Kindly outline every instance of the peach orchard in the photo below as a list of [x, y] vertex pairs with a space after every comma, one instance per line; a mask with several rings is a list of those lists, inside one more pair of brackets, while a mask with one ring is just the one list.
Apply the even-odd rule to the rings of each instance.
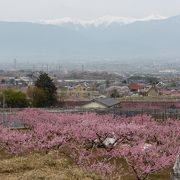
[[160, 171], [164, 169], [171, 168], [175, 161], [176, 157], [180, 150], [180, 121], [170, 119], [162, 122], [157, 122], [149, 116], [139, 116], [127, 118], [125, 117], [117, 117], [115, 118], [111, 115], [98, 115], [94, 113], [77, 114], [49, 113], [45, 111], [33, 109], [27, 109], [10, 116], [9, 115], [8, 122], [10, 124], [17, 120], [22, 122], [26, 125], [26, 130], [13, 130], [2, 125], [0, 127], [0, 147], [5, 151], [12, 154], [19, 154], [21, 155], [34, 152], [43, 152], [47, 153], [52, 150], [62, 150], [69, 155], [78, 166], [87, 170], [87, 171], [94, 172], [103, 176], [110, 177], [123, 176], [124, 170], [124, 162], [136, 179], [141, 180], [147, 179], [150, 174]]

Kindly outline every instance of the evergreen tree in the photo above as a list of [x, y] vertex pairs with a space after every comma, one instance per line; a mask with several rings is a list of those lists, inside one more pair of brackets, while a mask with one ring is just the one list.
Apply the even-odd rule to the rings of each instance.
[[[47, 98], [43, 98], [46, 99], [46, 102], [43, 103], [43, 107], [46, 106], [50, 106], [54, 105], [57, 101], [57, 89], [53, 81], [48, 75], [47, 73], [41, 73], [37, 80], [36, 80], [35, 84], [36, 88], [40, 89], [41, 91], [38, 91], [37, 95], [38, 94], [41, 92], [42, 92], [43, 95], [42, 96]], [[38, 102], [35, 103], [39, 104]], [[34, 98], [36, 98], [35, 96]], [[37, 93], [37, 90], [36, 91]]]

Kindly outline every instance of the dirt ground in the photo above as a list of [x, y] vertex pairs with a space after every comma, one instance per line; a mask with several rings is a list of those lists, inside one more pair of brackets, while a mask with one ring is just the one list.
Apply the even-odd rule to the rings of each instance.
[[[85, 172], [79, 168], [74, 165], [73, 164], [70, 159], [64, 157], [60, 157], [55, 152], [47, 154], [32, 154], [25, 156], [21, 157], [9, 156], [3, 153], [3, 155], [1, 152], [0, 159], [0, 179], [3, 180], [95, 180], [102, 179], [97, 176], [96, 175]], [[56, 159], [56, 154], [59, 157], [57, 158]]]
[[[14, 156], [6, 154], [7, 153], [0, 152], [0, 180], [106, 180], [104, 179], [111, 180], [111, 179], [112, 178], [103, 178], [91, 173], [88, 173], [76, 166], [70, 158], [56, 151], [51, 151], [51, 152], [47, 154], [43, 154], [35, 153], [22, 156]], [[163, 171], [163, 172], [149, 176], [149, 180], [169, 180], [170, 178], [169, 173], [170, 175], [169, 171]], [[135, 180], [134, 176], [130, 176], [122, 177], [119, 176], [118, 180]], [[114, 180], [114, 178], [113, 177], [112, 180]]]

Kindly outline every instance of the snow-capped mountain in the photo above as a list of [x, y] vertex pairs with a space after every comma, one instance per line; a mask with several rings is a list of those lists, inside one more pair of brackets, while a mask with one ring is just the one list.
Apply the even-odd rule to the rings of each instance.
[[62, 26], [68, 24], [77, 25], [85, 27], [94, 26], [94, 27], [103, 26], [109, 26], [114, 23], [122, 25], [124, 25], [139, 21], [143, 21], [160, 20], [168, 18], [163, 16], [157, 15], [151, 15], [147, 17], [143, 18], [133, 18], [127, 17], [111, 16], [107, 15], [109, 16], [105, 16], [95, 19], [91, 20], [87, 20], [75, 19], [69, 17], [65, 17], [60, 19], [44, 20], [38, 21], [34, 23], [46, 24], [53, 25], [58, 25]]
[[77, 20], [77, 21], [67, 18], [59, 20], [35, 22], [0, 22], [0, 57], [5, 56], [11, 57], [20, 56], [31, 58], [34, 57], [47, 57], [51, 56], [70, 58], [78, 57], [86, 59], [93, 59], [93, 57], [106, 58], [112, 59], [113, 57], [121, 59], [140, 57], [149, 58], [164, 57], [180, 57], [180, 16], [178, 16], [167, 18], [159, 16], [153, 16], [143, 19], [123, 18], [107, 16], [106, 17], [100, 18], [96, 20], [88, 21]]

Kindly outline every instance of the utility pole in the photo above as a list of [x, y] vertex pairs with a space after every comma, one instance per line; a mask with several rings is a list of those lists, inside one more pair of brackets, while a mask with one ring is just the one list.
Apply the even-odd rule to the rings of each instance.
[[17, 68], [17, 61], [18, 60], [14, 59], [14, 68], [15, 72]]
[[86, 71], [85, 70], [85, 65], [83, 63], [82, 68], [82, 72]]
[[49, 65], [47, 63], [47, 74], [49, 71]]
[[59, 73], [61, 73], [61, 66], [59, 64]]

